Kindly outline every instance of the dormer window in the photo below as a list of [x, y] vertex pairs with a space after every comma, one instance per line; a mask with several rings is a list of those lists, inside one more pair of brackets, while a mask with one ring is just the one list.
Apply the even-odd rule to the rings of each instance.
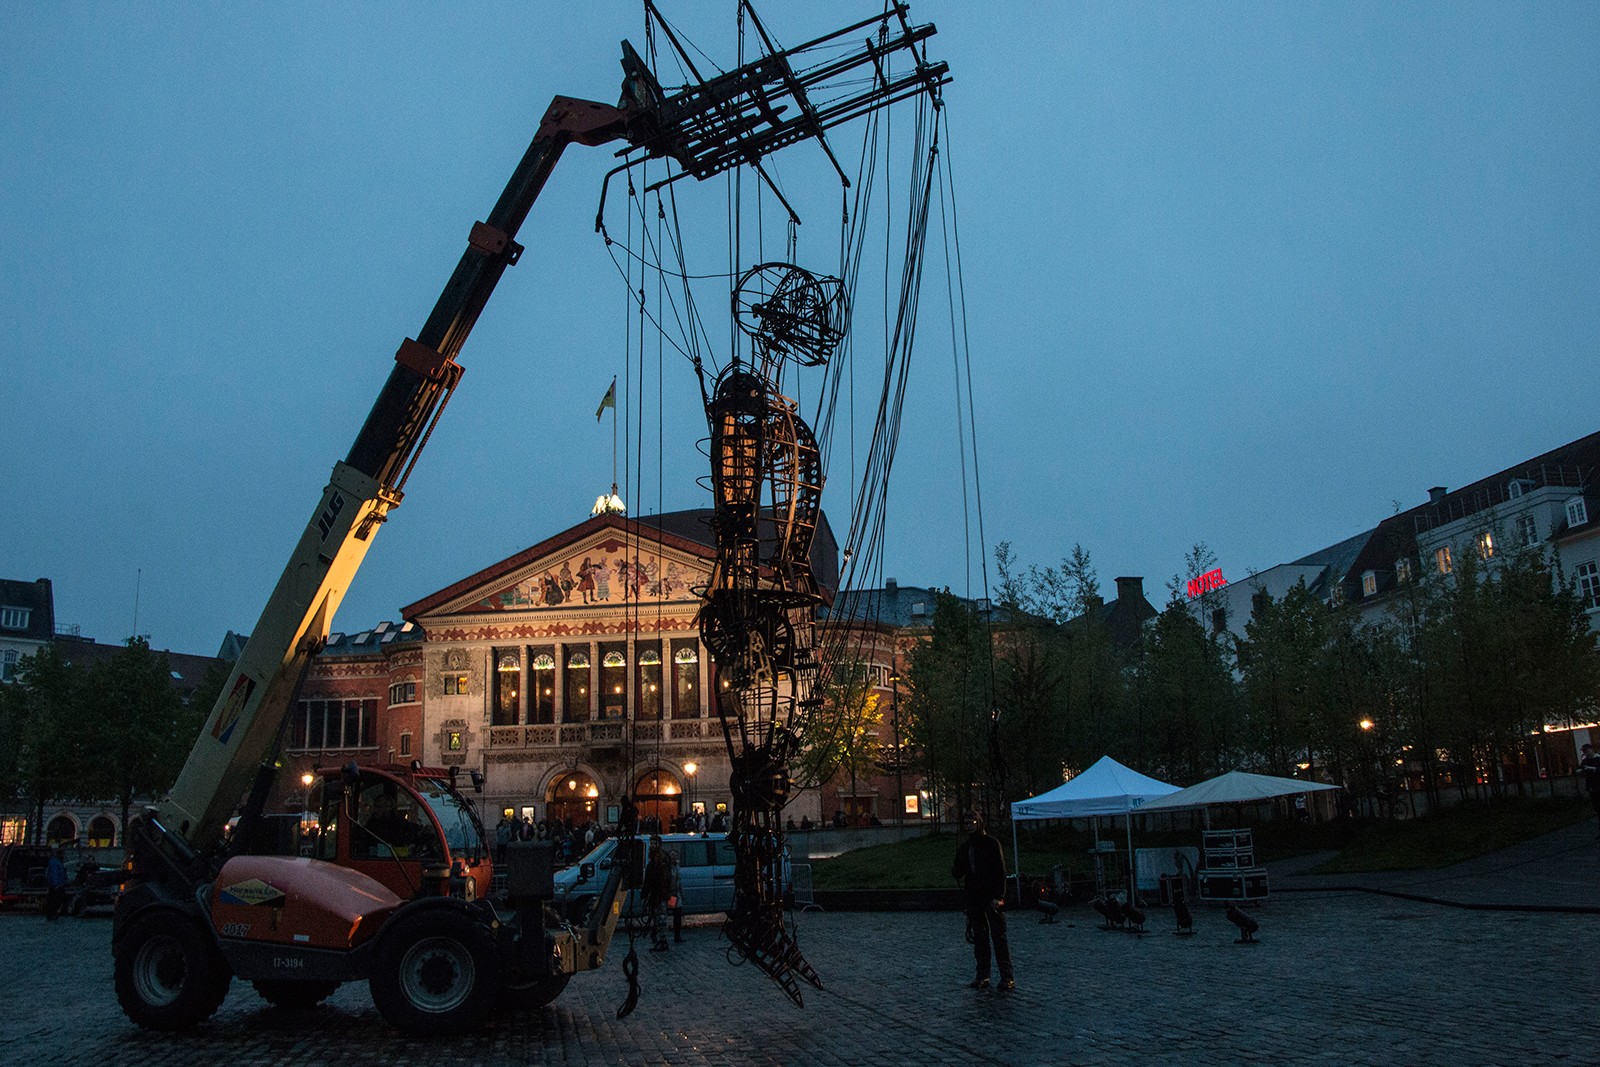
[[1375, 571], [1367, 570], [1361, 576], [1361, 581], [1362, 593], [1364, 597], [1369, 597], [1375, 595], [1377, 591], [1377, 583]]
[[31, 615], [31, 608], [8, 607], [0, 607], [0, 628], [14, 630], [27, 630]]
[[1587, 524], [1587, 515], [1585, 499], [1581, 497], [1575, 497], [1566, 503], [1566, 511], [1567, 523], [1570, 528]]

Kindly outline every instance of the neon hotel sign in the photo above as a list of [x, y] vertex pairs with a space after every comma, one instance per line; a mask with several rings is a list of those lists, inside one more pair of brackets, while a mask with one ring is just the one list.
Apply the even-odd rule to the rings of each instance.
[[1224, 587], [1227, 583], [1220, 568], [1216, 568], [1188, 581], [1187, 586], [1187, 594], [1190, 599], [1195, 599], [1209, 592]]

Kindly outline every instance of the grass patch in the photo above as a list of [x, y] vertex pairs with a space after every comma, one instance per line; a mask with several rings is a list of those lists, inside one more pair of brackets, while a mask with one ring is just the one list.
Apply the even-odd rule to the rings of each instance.
[[907, 840], [849, 851], [833, 858], [812, 861], [814, 887], [820, 889], [901, 889], [954, 888], [957, 884], [949, 873], [954, 859], [957, 836], [952, 833], [942, 832]]
[[[1424, 818], [1399, 821], [1363, 821], [1304, 824], [1282, 819], [1253, 827], [1258, 862], [1268, 862], [1314, 852], [1338, 852], [1336, 856], [1313, 869], [1312, 874], [1442, 868], [1594, 817], [1585, 798], [1509, 798], [1493, 803], [1473, 802]], [[958, 836], [948, 831], [918, 838], [855, 850], [831, 859], [813, 861], [813, 885], [820, 889], [902, 889], [955, 888], [950, 872]], [[1020, 830], [1021, 871], [1030, 878], [1043, 878], [1059, 863], [1073, 883], [1093, 883], [1092, 835], [1063, 825], [1027, 826]], [[1135, 829], [1134, 848], [1170, 848], [1201, 845], [1200, 830], [1142, 831]], [[1122, 827], [1102, 827], [1101, 839], [1124, 843]], [[1012, 865], [1010, 828], [1003, 828], [1000, 835], [1009, 870]]]
[[1443, 868], [1566, 827], [1593, 815], [1586, 800], [1561, 797], [1507, 799], [1493, 803], [1471, 802], [1419, 819], [1367, 824], [1340, 854], [1313, 868], [1310, 873], [1342, 873]]

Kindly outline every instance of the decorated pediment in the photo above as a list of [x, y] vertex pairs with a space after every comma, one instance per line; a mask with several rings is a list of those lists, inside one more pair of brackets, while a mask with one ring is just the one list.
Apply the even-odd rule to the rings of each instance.
[[620, 537], [611, 530], [525, 563], [473, 589], [462, 592], [441, 607], [440, 614], [468, 614], [586, 608], [693, 601], [709, 579], [710, 563], [652, 542]]

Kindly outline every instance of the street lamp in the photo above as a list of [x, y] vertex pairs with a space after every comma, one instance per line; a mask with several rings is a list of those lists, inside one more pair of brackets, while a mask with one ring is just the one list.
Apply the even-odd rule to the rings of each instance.
[[695, 814], [695, 786], [696, 774], [699, 768], [697, 763], [690, 761], [684, 764], [684, 770], [689, 780], [690, 794], [689, 813], [692, 818]]

